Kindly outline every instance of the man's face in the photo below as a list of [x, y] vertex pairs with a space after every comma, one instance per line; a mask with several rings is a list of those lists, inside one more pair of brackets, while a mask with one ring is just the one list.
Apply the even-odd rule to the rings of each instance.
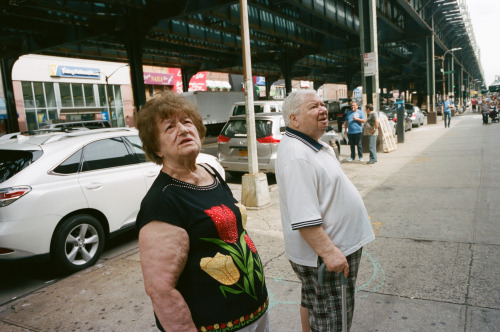
[[351, 103], [351, 109], [352, 111], [356, 111], [358, 108], [358, 107], [357, 103]]
[[328, 113], [324, 103], [320, 98], [320, 97], [314, 94], [307, 94], [305, 97], [298, 114], [290, 114], [290, 123], [292, 128], [301, 132], [318, 141], [324, 133], [328, 125]]

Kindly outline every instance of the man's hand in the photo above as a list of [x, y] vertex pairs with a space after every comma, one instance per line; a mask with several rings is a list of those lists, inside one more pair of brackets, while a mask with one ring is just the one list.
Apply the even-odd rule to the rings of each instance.
[[345, 257], [340, 250], [336, 247], [328, 236], [324, 231], [321, 226], [313, 226], [301, 228], [298, 230], [304, 239], [316, 252], [323, 260], [326, 266], [326, 269], [331, 272], [344, 273], [346, 279], [349, 273], [349, 266]]
[[346, 258], [339, 249], [336, 247], [331, 250], [325, 253], [322, 257], [328, 271], [333, 272], [340, 273], [344, 273], [344, 277], [347, 278], [349, 273], [349, 266], [347, 262]]

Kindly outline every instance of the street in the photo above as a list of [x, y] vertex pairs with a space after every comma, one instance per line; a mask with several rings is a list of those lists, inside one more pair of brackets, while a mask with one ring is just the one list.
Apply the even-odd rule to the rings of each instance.
[[[342, 144], [341, 155], [342, 168], [363, 196], [377, 239], [365, 247], [357, 284], [356, 307], [351, 331], [496, 331], [500, 325], [500, 152], [496, 145], [500, 138], [500, 124], [482, 125], [480, 115], [467, 113], [452, 118], [451, 128], [445, 128], [439, 116], [437, 125], [425, 125], [405, 133], [405, 142], [397, 145], [397, 150], [390, 153], [379, 152], [377, 163], [373, 165], [357, 162], [347, 162], [350, 148]], [[102, 331], [155, 331], [150, 301], [144, 292], [136, 239], [132, 237], [125, 240], [118, 252], [109, 252], [93, 267], [49, 284], [35, 292], [29, 291], [6, 303], [3, 296], [0, 308], [0, 330], [17, 331], [92, 329]], [[265, 270], [270, 299], [271, 327], [273, 332], [300, 331], [299, 305], [300, 286], [284, 254], [277, 186], [273, 176], [268, 176], [272, 204], [258, 209], [249, 208], [247, 228], [261, 256]], [[241, 196], [241, 186], [237, 179], [228, 177], [229, 186], [238, 200]], [[0, 297], [9, 290], [0, 288]]]

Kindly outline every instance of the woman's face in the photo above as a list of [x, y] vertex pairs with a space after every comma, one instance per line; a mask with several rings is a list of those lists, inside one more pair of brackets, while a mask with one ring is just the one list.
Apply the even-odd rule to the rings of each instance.
[[172, 162], [188, 159], [196, 158], [201, 150], [201, 141], [197, 130], [192, 120], [184, 114], [179, 115], [163, 120], [158, 123], [159, 137], [159, 151], [156, 153], [164, 160]]

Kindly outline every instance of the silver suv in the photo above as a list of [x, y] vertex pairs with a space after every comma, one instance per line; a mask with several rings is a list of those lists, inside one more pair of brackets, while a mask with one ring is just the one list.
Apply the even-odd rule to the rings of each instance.
[[[225, 171], [231, 174], [248, 173], [248, 159], [247, 138], [246, 115], [232, 116], [229, 121], [224, 126], [218, 138], [218, 159]], [[258, 166], [259, 172], [268, 173], [274, 173], [278, 148], [282, 137], [285, 132], [285, 125], [282, 113], [264, 113], [262, 114], [255, 114], [256, 137], [257, 141]], [[327, 131], [320, 139], [331, 146], [334, 150], [338, 159], [340, 154], [340, 144], [339, 137], [330, 125]]]
[[[254, 101], [254, 114], [263, 113], [274, 113], [282, 111], [283, 100], [264, 100], [260, 101]], [[246, 102], [238, 102], [234, 104], [233, 109], [231, 115], [233, 116], [242, 115], [246, 115]]]

